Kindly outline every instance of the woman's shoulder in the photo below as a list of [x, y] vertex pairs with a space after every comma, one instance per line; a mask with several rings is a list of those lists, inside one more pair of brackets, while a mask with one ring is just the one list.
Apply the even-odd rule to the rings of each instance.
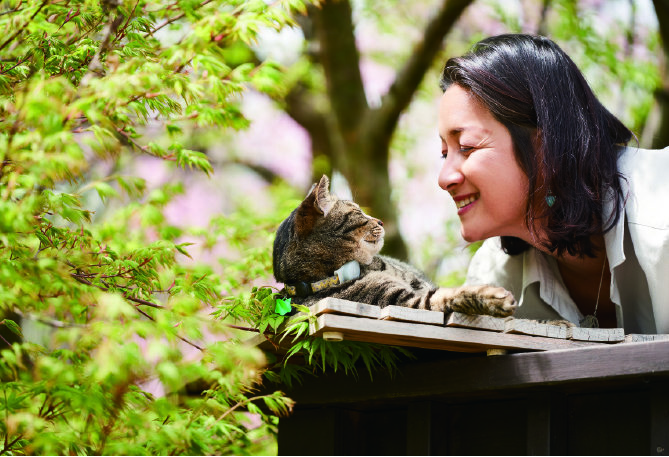
[[662, 163], [669, 163], [669, 147], [662, 149], [647, 149], [631, 146], [628, 146], [621, 148], [618, 160], [619, 169], [623, 168], [628, 171], [633, 171], [639, 167], [637, 166], [643, 164]]
[[618, 169], [623, 177], [623, 188], [626, 194], [625, 211], [630, 223], [644, 225], [660, 229], [669, 229], [669, 206], [665, 203], [669, 197], [669, 148], [658, 150], [644, 149], [633, 147], [627, 147], [622, 150], [618, 162]]

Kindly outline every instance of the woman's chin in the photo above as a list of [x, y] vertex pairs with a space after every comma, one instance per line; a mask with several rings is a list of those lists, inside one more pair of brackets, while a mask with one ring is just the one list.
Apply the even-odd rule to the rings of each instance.
[[480, 233], [469, 230], [466, 230], [464, 226], [461, 226], [461, 235], [464, 240], [469, 243], [475, 242], [484, 239], [481, 235]]

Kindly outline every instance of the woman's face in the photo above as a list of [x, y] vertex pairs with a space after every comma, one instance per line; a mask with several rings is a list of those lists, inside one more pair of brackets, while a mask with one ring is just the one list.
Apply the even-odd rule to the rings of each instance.
[[471, 242], [495, 236], [513, 236], [529, 241], [529, 231], [525, 223], [525, 216], [528, 191], [528, 179], [515, 159], [511, 136], [507, 129], [469, 92], [454, 83], [446, 90], [441, 99], [439, 109], [439, 132], [441, 139], [444, 162], [439, 175], [439, 186], [450, 193], [456, 204], [461, 222], [461, 233], [464, 239]]

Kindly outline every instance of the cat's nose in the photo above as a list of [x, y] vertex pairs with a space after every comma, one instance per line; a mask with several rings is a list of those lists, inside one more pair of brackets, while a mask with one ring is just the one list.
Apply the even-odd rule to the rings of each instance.
[[383, 226], [384, 225], [382, 221], [378, 219], [376, 219], [376, 222], [381, 226]]

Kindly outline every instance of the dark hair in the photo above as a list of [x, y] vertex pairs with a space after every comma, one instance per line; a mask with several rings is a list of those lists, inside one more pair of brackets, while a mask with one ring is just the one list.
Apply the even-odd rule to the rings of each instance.
[[[529, 179], [529, 192], [526, 220], [529, 229], [533, 230], [535, 220], [541, 219], [547, 240], [544, 246], [560, 255], [565, 254], [594, 256], [594, 250], [590, 239], [592, 235], [610, 230], [622, 215], [624, 197], [617, 166], [619, 148], [631, 140], [633, 134], [599, 102], [574, 62], [553, 42], [546, 37], [520, 34], [508, 34], [488, 38], [479, 42], [465, 55], [447, 60], [439, 85], [444, 91], [454, 83], [473, 93], [510, 133], [517, 162]], [[507, 254], [519, 254], [530, 247], [525, 241], [512, 237], [502, 237], [502, 247]], [[613, 198], [614, 210], [608, 221], [602, 221], [602, 210], [605, 199]], [[556, 198], [550, 208], [544, 198], [550, 194]]]

